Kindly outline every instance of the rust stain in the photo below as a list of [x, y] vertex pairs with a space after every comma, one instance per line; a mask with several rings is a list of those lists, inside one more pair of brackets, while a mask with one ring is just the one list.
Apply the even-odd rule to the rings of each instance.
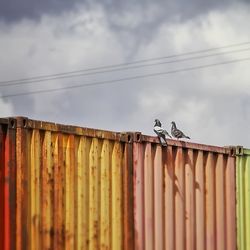
[[[17, 131], [17, 145], [17, 153], [18, 167], [17, 196], [19, 212], [17, 214], [17, 249], [84, 249], [88, 246], [101, 246], [105, 249], [122, 249], [124, 244], [122, 236], [125, 220], [122, 214], [124, 204], [122, 171], [125, 163], [124, 148], [116, 134], [97, 133], [98, 138], [91, 137], [91, 133], [82, 136], [80, 129], [76, 134], [73, 128], [67, 127], [67, 131], [56, 131], [59, 127], [37, 122], [32, 129], [30, 120], [19, 120]], [[101, 243], [100, 229], [102, 228], [99, 205], [101, 197], [106, 200], [105, 210], [110, 212], [110, 219], [102, 232], [104, 237], [110, 237], [107, 244]], [[108, 168], [101, 177], [99, 166], [102, 160], [101, 152], [104, 145], [104, 140], [108, 142], [109, 147], [104, 150], [104, 166]], [[132, 225], [130, 222], [127, 227], [127, 235], [132, 233]], [[102, 184], [106, 189], [106, 196], [102, 197]], [[131, 183], [131, 171], [126, 180]], [[6, 175], [7, 185], [12, 180]], [[130, 210], [129, 215], [133, 212], [133, 208], [127, 204]], [[113, 142], [114, 138], [118, 140], [115, 145]], [[133, 191], [128, 195], [133, 198]], [[108, 172], [112, 169], [112, 177]], [[81, 200], [82, 206], [77, 206]], [[130, 164], [130, 172], [133, 164]], [[106, 136], [111, 139], [104, 139]], [[39, 192], [34, 192], [34, 188]], [[13, 202], [10, 207], [14, 207]], [[73, 130], [72, 134], [68, 133]], [[105, 218], [106, 214], [101, 217]]]
[[135, 245], [134, 238], [135, 238], [134, 233], [133, 227], [134, 223], [134, 206], [133, 185], [133, 157], [132, 159], [133, 151], [133, 146], [130, 144], [126, 144], [124, 150], [124, 154], [123, 181], [123, 192], [124, 196], [123, 201], [123, 230], [124, 234], [123, 241], [124, 249], [127, 250], [134, 249], [134, 243]]
[[4, 171], [5, 173], [4, 166], [4, 157], [5, 147], [4, 149], [5, 142], [4, 144], [5, 138], [5, 134], [4, 129], [2, 124], [0, 124], [0, 226], [0, 249], [4, 249], [4, 229], [5, 231], [4, 224], [5, 226], [4, 217], [4, 194]]

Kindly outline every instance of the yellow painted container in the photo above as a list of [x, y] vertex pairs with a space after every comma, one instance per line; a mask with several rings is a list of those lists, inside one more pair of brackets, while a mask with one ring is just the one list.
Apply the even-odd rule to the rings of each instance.
[[67, 250], [74, 249], [111, 249], [116, 250], [130, 248], [128, 243], [123, 243], [130, 233], [125, 230], [129, 228], [128, 223], [129, 210], [123, 202], [129, 196], [126, 186], [128, 182], [126, 180], [129, 148], [133, 146], [129, 142], [131, 138], [129, 134], [121, 134], [112, 132], [60, 125], [21, 118], [17, 120], [17, 132], [16, 136], [17, 144], [17, 168], [16, 198], [17, 202], [16, 217], [16, 250], [63, 249]]
[[243, 149], [242, 147], [238, 147], [236, 151], [237, 157], [236, 165], [237, 170], [236, 174], [237, 192], [237, 244], [239, 250], [250, 250], [250, 149]]

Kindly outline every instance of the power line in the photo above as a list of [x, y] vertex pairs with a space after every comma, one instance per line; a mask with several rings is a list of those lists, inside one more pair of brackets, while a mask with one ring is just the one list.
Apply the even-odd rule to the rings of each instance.
[[90, 75], [94, 75], [99, 74], [112, 72], [140, 68], [149, 67], [166, 64], [170, 64], [174, 63], [181, 62], [206, 58], [222, 55], [237, 53], [250, 50], [250, 48], [245, 48], [243, 49], [235, 50], [224, 52], [220, 52], [207, 55], [196, 56], [179, 59], [168, 61], [156, 63], [137, 65], [128, 67], [118, 68], [93, 72], [77, 74], [73, 75], [67, 75], [41, 79], [26, 81], [22, 81], [16, 82], [18, 81], [11, 82], [7, 82], [3, 84], [0, 84], [0, 88], [3, 87], [16, 86], [21, 85], [25, 85], [35, 83], [39, 83], [41, 82], [54, 80], [61, 79], [65, 79], [74, 77], [78, 77]]
[[250, 57], [246, 58], [244, 58], [216, 63], [204, 65], [193, 67], [184, 68], [170, 71], [154, 73], [150, 74], [138, 75], [138, 76], [122, 78], [118, 79], [102, 81], [95, 82], [70, 86], [63, 87], [50, 89], [39, 90], [27, 92], [18, 93], [14, 94], [4, 95], [0, 97], [1, 99], [5, 98], [21, 96], [45, 93], [62, 91], [63, 90], [79, 88], [90, 87], [103, 85], [125, 81], [131, 80], [140, 79], [157, 76], [177, 73], [190, 71], [218, 66], [219, 65], [224, 65], [228, 64], [241, 62], [250, 60]]
[[37, 76], [26, 78], [12, 80], [4, 81], [0, 81], [0, 85], [2, 82], [3, 84], [17, 82], [24, 81], [37, 80], [41, 78], [55, 77], [60, 76], [77, 73], [84, 72], [100, 70], [113, 68], [125, 66], [141, 63], [152, 61], [155, 61], [165, 59], [173, 58], [183, 56], [196, 54], [203, 53], [215, 50], [230, 48], [235, 47], [243, 46], [249, 44], [250, 44], [250, 41], [247, 42], [239, 43], [223, 46], [210, 48], [208, 49], [194, 51], [176, 54], [171, 55], [167, 56], [151, 58], [147, 59], [143, 59], [125, 63], [107, 65], [107, 66], [94, 67], [85, 69], [72, 71], [59, 73], [55, 74], [50, 74]]

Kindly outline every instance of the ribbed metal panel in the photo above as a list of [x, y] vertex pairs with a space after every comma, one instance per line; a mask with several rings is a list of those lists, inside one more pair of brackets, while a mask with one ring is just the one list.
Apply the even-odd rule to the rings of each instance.
[[[81, 249], [139, 249], [172, 249], [198, 249], [216, 250], [225, 249], [236, 249], [236, 184], [235, 175], [236, 167], [234, 151], [229, 148], [216, 147], [173, 140], [168, 141], [169, 147], [161, 147], [157, 138], [143, 135], [138, 132], [118, 133], [31, 120], [23, 117], [0, 119], [0, 249], [6, 250], [13, 249], [21, 250], [58, 249], [68, 250]], [[238, 158], [237, 185], [239, 203], [238, 210], [238, 245], [245, 250], [249, 244], [249, 191], [249, 151], [244, 150], [244, 154], [237, 151]]]
[[16, 197], [16, 180], [15, 163], [16, 151], [15, 153], [16, 145], [16, 134], [15, 132], [16, 124], [15, 120], [11, 119], [0, 119], [0, 249], [7, 250], [11, 249], [15, 249], [16, 244], [15, 240], [16, 233], [15, 229], [16, 223], [15, 205]]
[[24, 128], [17, 128], [17, 231], [16, 249], [37, 249], [112, 249], [116, 250], [123, 249], [125, 244], [123, 240], [123, 236], [129, 237], [126, 231], [126, 219], [124, 213], [125, 206], [123, 202], [127, 193], [123, 184], [126, 167], [128, 161], [127, 154], [129, 145], [121, 141], [95, 137], [81, 135], [80, 128], [78, 133], [63, 132], [50, 127], [38, 129], [33, 123], [34, 127]]
[[4, 208], [5, 202], [5, 188], [4, 181], [6, 173], [5, 166], [5, 146], [6, 132], [3, 125], [1, 123], [0, 128], [0, 249], [7, 249], [4, 247], [5, 243], [5, 236], [6, 238], [5, 231], [5, 210], [4, 212], [5, 206]]
[[223, 148], [205, 146], [172, 141], [168, 147], [162, 147], [158, 144], [150, 142], [152, 140], [145, 138], [144, 143], [134, 143], [133, 157], [134, 165], [134, 209], [135, 231], [135, 249], [158, 250], [164, 249], [193, 250], [195, 249], [222, 250], [236, 249], [236, 225], [235, 190], [235, 157], [232, 156]]
[[239, 250], [243, 250], [250, 249], [250, 149], [237, 148], [237, 153], [237, 244]]

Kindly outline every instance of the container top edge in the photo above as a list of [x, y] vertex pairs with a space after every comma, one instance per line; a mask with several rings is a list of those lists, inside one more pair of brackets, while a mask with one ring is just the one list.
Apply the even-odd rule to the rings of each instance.
[[121, 141], [129, 142], [126, 133], [115, 132], [106, 130], [96, 129], [72, 125], [68, 125], [64, 124], [50, 122], [37, 120], [29, 119], [26, 117], [17, 117], [13, 118], [16, 119], [17, 123], [17, 128], [31, 129], [35, 129], [54, 132], [58, 132], [70, 134], [81, 135], [106, 139]]
[[0, 124], [8, 124], [9, 123], [9, 119], [7, 118], [0, 118]]
[[[30, 119], [26, 117], [18, 116], [19, 117], [0, 118], [0, 124], [8, 124], [10, 119], [16, 119], [17, 128], [37, 129], [41, 130], [65, 133], [93, 137], [118, 141], [122, 141], [131, 143], [132, 142], [156, 143], [157, 144], [159, 143], [159, 139], [155, 136], [145, 135], [140, 132], [130, 131], [132, 132], [117, 132], [106, 130], [96, 129], [71, 125], [67, 125], [63, 124], [37, 120]], [[212, 152], [216, 152], [224, 154], [228, 154], [233, 155], [235, 150], [233, 146], [223, 147], [196, 143], [178, 140], [168, 139], [168, 146], [173, 146], [185, 148], [194, 149]]]
[[[227, 146], [223, 147], [211, 145], [196, 143], [186, 141], [169, 139], [167, 141], [169, 146], [173, 146], [185, 148], [189, 149], [193, 149], [211, 152], [221, 153], [224, 154], [235, 155], [235, 148], [232, 146]], [[159, 139], [155, 136], [142, 135], [142, 141], [146, 142], [159, 143]]]
[[246, 155], [250, 155], [250, 149], [244, 148], [243, 151], [244, 154]]

